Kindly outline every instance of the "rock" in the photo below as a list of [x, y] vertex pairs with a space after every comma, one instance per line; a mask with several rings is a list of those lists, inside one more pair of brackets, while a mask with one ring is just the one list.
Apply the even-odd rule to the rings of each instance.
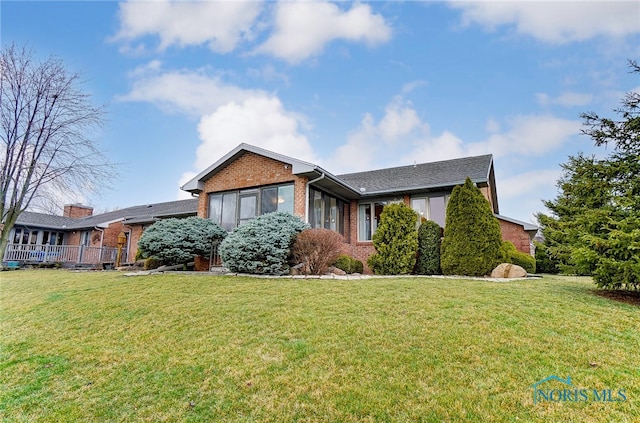
[[346, 272], [343, 270], [336, 267], [333, 267], [329, 268], [327, 273], [330, 274], [332, 274], [342, 276], [346, 275]]
[[512, 264], [507, 263], [503, 263], [499, 265], [492, 271], [491, 276], [493, 278], [519, 278], [526, 277], [527, 273], [525, 269], [520, 266]]

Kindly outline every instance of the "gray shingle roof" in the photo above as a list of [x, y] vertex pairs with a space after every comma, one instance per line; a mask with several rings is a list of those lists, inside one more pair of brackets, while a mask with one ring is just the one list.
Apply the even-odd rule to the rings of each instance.
[[198, 198], [191, 199], [134, 206], [83, 218], [71, 218], [31, 212], [23, 212], [18, 218], [16, 224], [20, 225], [38, 227], [47, 227], [53, 229], [64, 229], [68, 230], [90, 228], [107, 224], [114, 221], [123, 220], [127, 223], [137, 223], [152, 222], [159, 218], [163, 217], [195, 215], [197, 211], [198, 202]]
[[483, 156], [468, 157], [443, 161], [405, 166], [347, 174], [336, 176], [357, 189], [364, 188], [363, 195], [398, 192], [403, 192], [454, 186], [464, 183], [466, 178], [470, 177], [473, 182], [488, 182], [492, 161], [492, 155], [481, 155]]

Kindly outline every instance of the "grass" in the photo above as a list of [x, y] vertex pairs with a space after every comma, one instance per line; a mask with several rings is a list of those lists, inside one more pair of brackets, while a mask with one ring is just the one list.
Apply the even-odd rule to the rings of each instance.
[[[351, 281], [268, 279], [190, 275], [161, 275], [127, 278], [116, 272], [77, 272], [43, 270], [0, 273], [0, 414], [6, 422], [236, 421], [241, 422], [337, 421], [341, 422], [382, 421], [471, 422], [556, 421], [640, 421], [640, 307], [596, 294], [589, 279], [560, 277], [504, 283], [430, 278], [392, 278]], [[533, 402], [532, 384], [551, 375], [570, 378], [577, 388], [626, 390], [625, 402]], [[564, 389], [558, 382], [549, 382], [549, 388]]]

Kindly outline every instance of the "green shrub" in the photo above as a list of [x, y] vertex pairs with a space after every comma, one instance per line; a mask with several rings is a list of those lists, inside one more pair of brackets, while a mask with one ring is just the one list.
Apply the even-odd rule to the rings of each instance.
[[445, 227], [441, 250], [441, 267], [444, 275], [486, 276], [501, 262], [501, 247], [502, 243], [500, 227], [497, 219], [493, 214], [490, 204], [480, 191], [468, 177], [463, 185], [454, 188], [447, 206]]
[[428, 220], [424, 220], [421, 224], [418, 230], [418, 252], [415, 273], [425, 275], [441, 274], [440, 263], [440, 256], [442, 229], [436, 222]]
[[221, 227], [210, 220], [197, 217], [189, 217], [182, 219], [172, 218], [158, 221], [145, 230], [140, 239], [138, 246], [141, 257], [154, 258], [161, 261], [166, 265], [184, 264], [194, 260], [197, 255], [206, 256], [210, 254], [212, 245], [221, 241], [228, 234]]
[[386, 205], [381, 214], [379, 224], [373, 237], [373, 244], [377, 252], [370, 256], [367, 263], [375, 274], [408, 274], [412, 272], [415, 265], [418, 245], [418, 239], [416, 227], [417, 215], [411, 208], [401, 203]]
[[512, 264], [517, 265], [525, 269], [529, 273], [536, 273], [536, 259], [529, 254], [524, 253], [517, 250], [513, 243], [507, 241], [503, 241], [501, 248], [503, 262]]
[[220, 254], [224, 265], [232, 271], [240, 273], [278, 275], [287, 274], [290, 269], [289, 263], [292, 245], [297, 234], [308, 228], [307, 224], [298, 217], [285, 212], [275, 212], [260, 216], [238, 227], [226, 237], [220, 246]]
[[333, 265], [335, 267], [344, 271], [348, 274], [359, 273], [363, 273], [364, 269], [364, 265], [363, 265], [362, 261], [356, 259], [350, 256], [346, 255], [341, 255], [338, 259]]
[[305, 265], [302, 268], [305, 274], [321, 275], [326, 273], [330, 266], [336, 261], [339, 256], [344, 243], [344, 237], [333, 230], [321, 228], [305, 229], [296, 236], [293, 246], [293, 256], [296, 264], [301, 263]]
[[555, 274], [559, 273], [559, 263], [548, 254], [547, 245], [540, 243], [534, 241], [535, 249], [536, 269], [536, 273], [542, 273]]
[[144, 269], [147, 270], [157, 269], [163, 265], [163, 263], [161, 260], [151, 257], [144, 260]]

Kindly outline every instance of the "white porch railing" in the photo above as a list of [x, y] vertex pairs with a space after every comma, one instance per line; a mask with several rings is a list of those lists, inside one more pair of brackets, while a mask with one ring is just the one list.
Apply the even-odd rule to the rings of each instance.
[[[105, 247], [72, 246], [68, 245], [34, 245], [8, 244], [3, 259], [4, 262], [13, 261], [32, 263], [53, 263], [51, 262], [92, 264], [105, 263], [112, 263], [116, 261], [117, 253], [117, 248]], [[121, 263], [127, 262], [127, 251], [123, 248], [122, 252]]]

